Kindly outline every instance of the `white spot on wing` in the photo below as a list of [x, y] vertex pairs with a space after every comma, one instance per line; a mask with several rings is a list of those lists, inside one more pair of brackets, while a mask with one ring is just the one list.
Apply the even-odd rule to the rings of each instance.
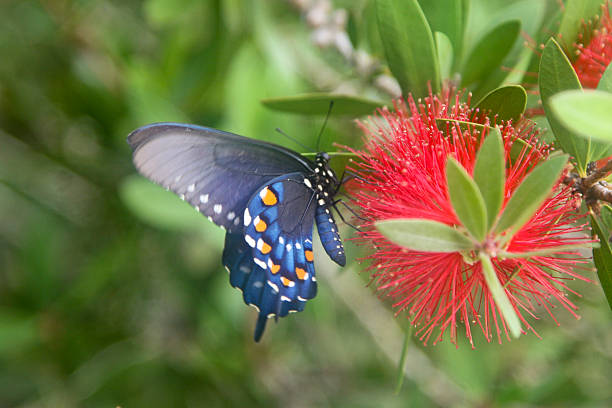
[[262, 200], [265, 198], [268, 191], [268, 187], [264, 187], [260, 192], [259, 195]]
[[284, 245], [285, 240], [284, 239], [282, 236], [279, 236], [278, 242], [282, 245]]
[[215, 204], [213, 208], [214, 213], [219, 214], [222, 212], [222, 205], [220, 204]]
[[312, 185], [309, 179], [305, 178], [304, 180], [304, 184], [309, 188], [312, 188]]
[[286, 247], [286, 249], [288, 252], [292, 250], [292, 246], [291, 244], [287, 244]]
[[270, 287], [276, 292], [279, 292], [278, 286], [269, 280], [267, 282]]
[[206, 195], [200, 195], [200, 202], [203, 203], [207, 203], [209, 199], [209, 194], [204, 194]]
[[281, 296], [281, 301], [283, 301], [290, 302], [291, 300], [291, 299], [285, 296]]
[[247, 265], [241, 265], [239, 269], [242, 273], [247, 274], [251, 272], [251, 270], [249, 266]]
[[253, 285], [254, 287], [259, 288], [263, 287], [263, 282], [259, 281], [257, 281], [253, 283]]
[[265, 262], [257, 258], [253, 258], [254, 262], [263, 269], [267, 269], [267, 266]]
[[244, 226], [248, 226], [251, 222], [252, 219], [250, 214], [248, 208], [245, 208], [244, 215]]
[[295, 248], [300, 249], [301, 249], [301, 247], [300, 243], [296, 243], [295, 246]]
[[235, 213], [233, 212], [229, 212], [227, 215], [227, 219], [231, 221], [232, 220], [235, 218]]
[[297, 296], [297, 298], [298, 300], [304, 302], [308, 300], [300, 296]]
[[194, 192], [195, 190], [195, 184], [190, 184], [187, 189], [189, 193], [190, 192]]
[[325, 204], [325, 200], [323, 199], [319, 199], [318, 202], [319, 205], [323, 205]]
[[265, 244], [262, 238], [259, 238], [257, 242], [257, 249], [261, 251], [261, 248], [262, 250], [264, 244]]
[[254, 248], [256, 244], [255, 240], [251, 236], [247, 234], [246, 236], [245, 234], [245, 240], [248, 244], [250, 246], [253, 248]]

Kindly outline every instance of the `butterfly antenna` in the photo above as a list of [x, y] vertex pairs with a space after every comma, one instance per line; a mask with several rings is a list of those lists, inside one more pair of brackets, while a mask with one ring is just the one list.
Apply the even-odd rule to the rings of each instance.
[[290, 136], [279, 128], [276, 128], [275, 130], [282, 135], [286, 137], [294, 142], [303, 148], [308, 152], [313, 150], [311, 148], [307, 147], [298, 140]]
[[322, 127], [319, 133], [317, 140], [317, 151], [319, 151], [320, 143], [321, 138], [328, 121], [329, 118], [334, 104], [334, 100], [330, 101], [327, 113]]

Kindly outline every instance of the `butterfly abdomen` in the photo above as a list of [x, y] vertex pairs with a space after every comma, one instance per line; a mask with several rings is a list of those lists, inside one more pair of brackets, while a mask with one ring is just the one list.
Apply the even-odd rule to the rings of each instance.
[[346, 258], [341, 239], [338, 232], [337, 226], [331, 213], [327, 205], [318, 205], [316, 210], [315, 219], [321, 242], [325, 250], [332, 260], [341, 266], [345, 266], [346, 262]]

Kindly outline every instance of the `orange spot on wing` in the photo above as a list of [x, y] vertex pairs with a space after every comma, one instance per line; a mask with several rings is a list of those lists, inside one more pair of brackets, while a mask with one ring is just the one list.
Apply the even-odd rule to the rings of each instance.
[[270, 266], [270, 271], [274, 274], [278, 273], [280, 269], [280, 265], [277, 265], [273, 263], [272, 263], [268, 266]]
[[297, 267], [295, 269], [296, 276], [301, 280], [305, 280], [306, 279], [308, 275], [306, 271], [304, 269]]
[[267, 187], [262, 190], [260, 196], [262, 200], [265, 205], [270, 206], [275, 205], [278, 201], [276, 194]]
[[291, 280], [283, 276], [281, 276], [281, 281], [283, 285], [287, 287], [291, 287], [295, 285], [294, 281]]
[[314, 258], [313, 251], [309, 250], [305, 250], [305, 256], [307, 261], [312, 262]]
[[272, 249], [271, 246], [264, 242], [263, 243], [260, 250], [262, 254], [268, 254], [271, 250]]
[[260, 232], [264, 232], [267, 228], [267, 226], [266, 222], [265, 222], [258, 217], [256, 224], [255, 222], [255, 227], [256, 231]]

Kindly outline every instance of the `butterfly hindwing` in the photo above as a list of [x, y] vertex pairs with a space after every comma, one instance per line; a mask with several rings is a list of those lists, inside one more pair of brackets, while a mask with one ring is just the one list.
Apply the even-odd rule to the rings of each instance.
[[291, 173], [273, 180], [268, 184], [260, 188], [250, 200], [244, 214], [244, 231], [242, 235], [227, 232], [223, 261], [230, 272], [230, 281], [233, 286], [242, 289], [244, 301], [257, 307], [260, 312], [255, 334], [256, 341], [261, 337], [268, 317], [283, 317], [292, 312], [302, 311], [307, 300], [316, 296], [316, 282], [313, 259], [312, 236], [316, 203], [313, 199], [314, 193], [304, 183], [304, 176], [300, 173]]
[[232, 232], [240, 232], [242, 228], [242, 212], [256, 189], [270, 180], [283, 174], [308, 171], [308, 162], [298, 154], [282, 147], [210, 128], [172, 123], [160, 123], [143, 127], [131, 133], [128, 138], [128, 142], [134, 151], [133, 158], [135, 165], [144, 176], [172, 191], [195, 207], [217, 225], [221, 226]]

